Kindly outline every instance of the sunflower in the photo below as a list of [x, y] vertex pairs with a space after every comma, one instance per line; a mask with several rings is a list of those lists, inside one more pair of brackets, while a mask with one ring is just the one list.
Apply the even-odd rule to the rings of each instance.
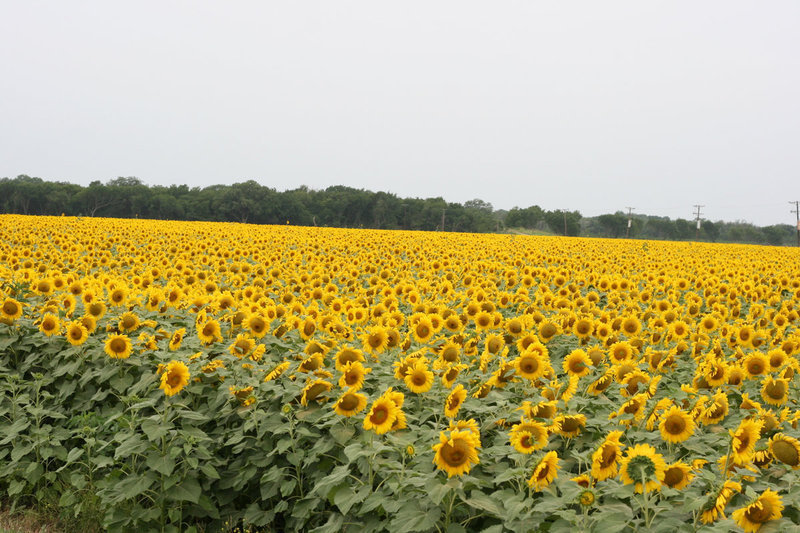
[[700, 413], [700, 421], [706, 425], [718, 424], [729, 413], [729, 403], [727, 394], [723, 391], [719, 391], [712, 396], [712, 403]]
[[302, 391], [301, 401], [301, 405], [306, 406], [309, 402], [320, 398], [325, 399], [327, 398], [320, 396], [324, 393], [331, 390], [332, 384], [326, 380], [320, 379], [313, 379], [306, 384]]
[[119, 306], [124, 305], [127, 299], [128, 293], [127, 289], [121, 287], [117, 287], [112, 290], [109, 294], [109, 299], [114, 305]]
[[677, 443], [685, 441], [693, 434], [695, 427], [695, 422], [691, 416], [677, 406], [673, 406], [662, 415], [659, 429], [663, 440], [670, 443]]
[[650, 444], [638, 444], [628, 449], [620, 464], [620, 477], [624, 484], [634, 484], [635, 492], [640, 493], [659, 489], [661, 484], [664, 480], [666, 464], [662, 455], [658, 454]]
[[139, 317], [135, 313], [131, 312], [124, 312], [119, 318], [118, 326], [118, 330], [123, 333], [126, 333], [134, 331], [140, 327], [141, 323]]
[[618, 464], [623, 446], [620, 441], [623, 431], [612, 431], [607, 436], [605, 440], [592, 455], [592, 463], [591, 474], [594, 479], [600, 481], [617, 476]]
[[467, 430], [456, 429], [440, 432], [440, 442], [432, 447], [436, 453], [433, 462], [439, 470], [443, 470], [448, 474], [448, 478], [456, 475], [460, 476], [469, 472], [473, 466], [479, 463], [478, 450], [481, 446], [480, 440], [473, 431]]
[[413, 365], [409, 367], [404, 378], [405, 383], [412, 392], [419, 394], [425, 393], [431, 389], [434, 382], [434, 377], [433, 372], [429, 370], [427, 364], [421, 360], [416, 360]]
[[516, 358], [513, 362], [519, 376], [532, 381], [544, 376], [547, 372], [549, 363], [534, 351], [529, 352], [526, 352]]
[[761, 421], [756, 421], [748, 419], [743, 419], [736, 430], [730, 432], [732, 438], [731, 451], [731, 457], [735, 465], [743, 465], [747, 464], [752, 460], [755, 450], [756, 443], [760, 437], [763, 424]]
[[348, 362], [343, 368], [341, 377], [338, 382], [339, 387], [346, 388], [353, 392], [360, 390], [363, 386], [365, 377], [367, 373], [371, 372], [372, 368], [365, 368], [360, 361]]
[[614, 382], [613, 373], [611, 370], [607, 370], [602, 376], [590, 384], [587, 390], [588, 393], [596, 396], [601, 394]]
[[573, 414], [571, 415], [560, 415], [554, 419], [553, 423], [556, 433], [564, 437], [573, 438], [579, 435], [586, 423], [586, 416], [582, 414]]
[[712, 494], [708, 502], [703, 508], [701, 516], [701, 521], [705, 524], [713, 523], [720, 517], [724, 517], [724, 510], [731, 498], [742, 489], [741, 484], [731, 480], [726, 480], [718, 492]]
[[434, 329], [433, 325], [428, 317], [423, 315], [419, 317], [415, 323], [411, 327], [411, 333], [414, 339], [419, 343], [423, 344], [429, 341], [434, 336]]
[[559, 467], [559, 459], [556, 451], [551, 451], [546, 453], [534, 469], [532, 476], [527, 481], [528, 486], [536, 491], [540, 491], [550, 485], [555, 478], [556, 480]]
[[255, 346], [255, 341], [246, 334], [238, 334], [233, 344], [229, 346], [228, 350], [230, 354], [240, 359], [248, 355]]
[[486, 311], [479, 311], [474, 318], [475, 327], [477, 331], [484, 331], [488, 329], [493, 326], [494, 322], [492, 314]]
[[767, 468], [773, 461], [773, 457], [768, 447], [756, 450], [753, 456], [753, 464], [757, 467], [763, 469]]
[[581, 474], [574, 477], [569, 480], [574, 482], [581, 487], [586, 489], [590, 488], [593, 484], [592, 478], [586, 474]]
[[562, 365], [565, 372], [571, 376], [579, 377], [583, 377], [591, 372], [592, 360], [587, 355], [585, 351], [581, 349], [574, 350], [565, 357]]
[[789, 379], [783, 378], [776, 379], [770, 376], [764, 378], [761, 390], [761, 397], [769, 404], [776, 406], [780, 406], [784, 404], [788, 401], [789, 383]]
[[586, 317], [583, 317], [576, 319], [572, 326], [572, 331], [575, 336], [582, 341], [588, 340], [591, 336], [594, 329], [594, 323], [591, 318]]
[[47, 336], [53, 336], [59, 334], [61, 329], [61, 324], [59, 318], [55, 315], [50, 313], [46, 313], [43, 317], [39, 325], [39, 330]]
[[496, 334], [491, 334], [486, 337], [484, 342], [485, 350], [493, 354], [498, 354], [505, 344], [505, 340], [503, 336]]
[[111, 334], [105, 342], [104, 352], [110, 357], [116, 359], [126, 359], [131, 355], [132, 349], [132, 343], [128, 336], [117, 334]]
[[630, 316], [623, 319], [620, 328], [622, 332], [629, 338], [634, 337], [639, 334], [642, 328], [641, 321], [640, 323], [639, 319], [633, 316]]
[[175, 331], [172, 335], [170, 339], [169, 346], [169, 350], [174, 351], [179, 349], [182, 343], [184, 337], [186, 333], [186, 328], [180, 328]]
[[379, 435], [388, 432], [392, 427], [398, 417], [399, 407], [390, 399], [386, 397], [381, 397], [374, 401], [363, 422], [363, 428], [366, 430], [373, 430]]
[[12, 321], [22, 316], [22, 304], [18, 301], [12, 298], [8, 297], [3, 300], [2, 306], [0, 306], [0, 314], [5, 318]]
[[269, 323], [265, 317], [259, 314], [251, 314], [245, 322], [246, 326], [254, 337], [261, 338], [267, 333]]
[[66, 329], [66, 338], [71, 345], [76, 346], [83, 344], [88, 339], [89, 333], [87, 329], [80, 321], [76, 320], [71, 322]]
[[736, 510], [732, 513], [732, 517], [740, 527], [744, 529], [745, 533], [757, 532], [763, 524], [769, 521], [781, 518], [784, 507], [781, 499], [777, 492], [767, 488], [755, 501], [744, 507]]
[[684, 488], [690, 483], [694, 476], [691, 467], [681, 461], [677, 462], [666, 466], [664, 474], [663, 484], [668, 487], [673, 489], [680, 490]]
[[86, 315], [78, 319], [81, 323], [87, 330], [91, 334], [96, 330], [97, 324], [96, 320], [93, 316]]
[[509, 434], [510, 442], [519, 453], [529, 454], [545, 447], [548, 442], [548, 430], [546, 425], [540, 422], [531, 420], [527, 421], [523, 418], [520, 423], [514, 425]]
[[551, 340], [557, 335], [561, 333], [561, 329], [558, 324], [551, 320], [544, 320], [539, 323], [538, 331], [538, 335], [542, 342], [547, 343]]
[[463, 364], [459, 364], [457, 365], [452, 365], [445, 368], [441, 375], [441, 381], [444, 387], [449, 389], [453, 386], [461, 371], [469, 367]]
[[748, 378], [752, 378], [764, 374], [769, 367], [769, 361], [766, 356], [766, 355], [760, 352], [752, 352], [743, 360], [743, 368]]
[[343, 371], [347, 364], [353, 362], [364, 362], [365, 358], [363, 353], [361, 350], [350, 347], [343, 347], [338, 351], [334, 357], [335, 366], [337, 371]]
[[447, 340], [436, 350], [439, 357], [437, 361], [440, 365], [444, 365], [452, 363], [457, 363], [460, 359], [460, 355], [462, 348], [462, 346], [452, 340]]
[[772, 371], [778, 371], [783, 365], [787, 363], [788, 358], [786, 352], [779, 348], [775, 348], [767, 352], [766, 356], [767, 356], [770, 367]]
[[185, 363], [174, 360], [167, 364], [160, 378], [160, 387], [168, 397], [176, 394], [182, 390], [189, 382], [190, 374], [189, 370]]
[[444, 414], [449, 418], [455, 418], [463, 403], [466, 399], [467, 393], [462, 384], [458, 384], [450, 393], [445, 401]]
[[633, 346], [628, 342], [624, 341], [620, 341], [612, 344], [609, 348], [609, 356], [612, 363], [617, 364], [621, 364], [629, 361], [633, 358], [634, 350]]
[[389, 337], [387, 332], [387, 328], [380, 326], [372, 326], [362, 337], [362, 345], [365, 351], [372, 354], [379, 354], [385, 351], [389, 343]]
[[105, 314], [107, 310], [105, 303], [101, 301], [95, 301], [85, 305], [85, 309], [88, 314], [93, 317], [97, 319], [102, 318]]
[[719, 322], [717, 318], [712, 314], [708, 314], [710, 315], [706, 315], [698, 322], [699, 330], [707, 334], [708, 334], [716, 330], [719, 326]]
[[350, 417], [362, 411], [367, 406], [367, 397], [363, 394], [357, 392], [351, 389], [342, 394], [333, 406], [334, 411], [338, 414], [346, 417]]
[[272, 381], [276, 379], [282, 375], [290, 366], [290, 362], [284, 361], [275, 366], [270, 372], [268, 372], [264, 380], [265, 381]]
[[504, 325], [504, 328], [507, 333], [513, 337], [516, 337], [522, 334], [524, 329], [524, 324], [522, 320], [517, 317], [507, 319]]
[[794, 469], [800, 468], [800, 441], [793, 437], [781, 433], [777, 433], [771, 437], [769, 444], [769, 450], [772, 456], [778, 461]]
[[300, 335], [303, 340], [309, 340], [314, 334], [317, 329], [317, 324], [313, 317], [307, 317], [299, 324], [298, 329]]
[[198, 326], [197, 334], [202, 343], [207, 346], [211, 344], [222, 340], [221, 329], [219, 322], [213, 318]]

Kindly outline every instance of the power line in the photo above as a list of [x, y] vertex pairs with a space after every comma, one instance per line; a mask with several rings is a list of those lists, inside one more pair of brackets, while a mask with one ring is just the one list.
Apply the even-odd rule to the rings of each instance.
[[699, 233], [701, 225], [700, 219], [701, 213], [701, 208], [706, 206], [702, 205], [695, 204], [694, 207], [696, 211], [695, 213], [696, 227], [696, 240], [699, 240]]
[[631, 213], [636, 208], [632, 207], [627, 207], [626, 205], [626, 209], [628, 209], [628, 216], [626, 232], [626, 240], [629, 236], [629, 232], [632, 224]]

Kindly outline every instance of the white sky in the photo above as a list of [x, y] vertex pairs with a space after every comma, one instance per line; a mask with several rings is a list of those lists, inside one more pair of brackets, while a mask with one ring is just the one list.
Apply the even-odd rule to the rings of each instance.
[[134, 175], [149, 185], [183, 183], [198, 187], [253, 179], [281, 191], [303, 185], [318, 189], [338, 184], [413, 197], [441, 196], [456, 203], [479, 197], [499, 209], [537, 204], [546, 209], [573, 208], [588, 216], [634, 207], [638, 213], [693, 218], [693, 204], [705, 204], [704, 218], [751, 221], [757, 224], [795, 223], [788, 200], [800, 200], [800, 6], [796, 0], [744, 1], [475, 1], [131, 2], [86, 1], [52, 2], [0, 0], [0, 178], [23, 174], [83, 184]]

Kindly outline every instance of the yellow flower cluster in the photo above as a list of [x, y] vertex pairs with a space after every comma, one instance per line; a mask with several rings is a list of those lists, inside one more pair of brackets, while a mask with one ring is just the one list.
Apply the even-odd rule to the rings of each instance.
[[[161, 374], [161, 388], [167, 396], [191, 388], [194, 381], [223, 380], [233, 366], [246, 378], [229, 389], [244, 408], [258, 408], [259, 382], [299, 382], [298, 405], [307, 408], [325, 404], [341, 418], [362, 417], [360, 427], [378, 435], [425, 426], [440, 432], [439, 443], [427, 443], [435, 465], [450, 477], [480, 469], [481, 434], [503, 432], [511, 454], [538, 454], [525, 475], [531, 489], [546, 490], [564, 467], [581, 482], [593, 502], [602, 481], [618, 477], [639, 492], [690, 487], [697, 471], [718, 466], [726, 488], [708, 489], [703, 521], [716, 521], [743, 481], [757, 478], [773, 460], [790, 469], [800, 468], [796, 377], [800, 368], [800, 254], [797, 250], [736, 245], [379, 231], [205, 223], [1, 216], [6, 237], [0, 244], [0, 327], [16, 328], [27, 321], [43, 336], [77, 347], [100, 346], [110, 358], [146, 357], [159, 351], [170, 354]], [[732, 515], [746, 528], [781, 516], [779, 493], [768, 491]], [[729, 435], [713, 459], [691, 462], [693, 443], [718, 443], [720, 434]], [[558, 460], [573, 440], [582, 449], [588, 468]]]

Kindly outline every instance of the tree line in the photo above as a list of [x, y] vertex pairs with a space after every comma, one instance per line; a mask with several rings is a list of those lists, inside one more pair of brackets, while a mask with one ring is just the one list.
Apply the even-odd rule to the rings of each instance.
[[621, 212], [593, 217], [583, 217], [578, 211], [546, 210], [536, 205], [508, 210], [495, 210], [490, 203], [477, 199], [461, 203], [449, 202], [441, 198], [402, 198], [388, 192], [376, 192], [339, 185], [317, 190], [302, 186], [292, 190], [278, 191], [251, 180], [234, 184], [191, 188], [187, 185], [149, 186], [136, 177], [119, 177], [106, 182], [94, 181], [85, 186], [21, 175], [14, 178], [0, 178], [0, 213], [102, 217], [186, 220], [360, 228], [468, 232], [504, 232], [511, 228], [570, 236], [621, 237], [682, 240], [698, 239], [716, 242], [743, 242], [759, 244], [793, 244], [794, 228], [789, 225], [759, 227], [743, 222], [703, 222], [698, 236], [693, 221], [635, 214], [628, 230], [628, 218]]

